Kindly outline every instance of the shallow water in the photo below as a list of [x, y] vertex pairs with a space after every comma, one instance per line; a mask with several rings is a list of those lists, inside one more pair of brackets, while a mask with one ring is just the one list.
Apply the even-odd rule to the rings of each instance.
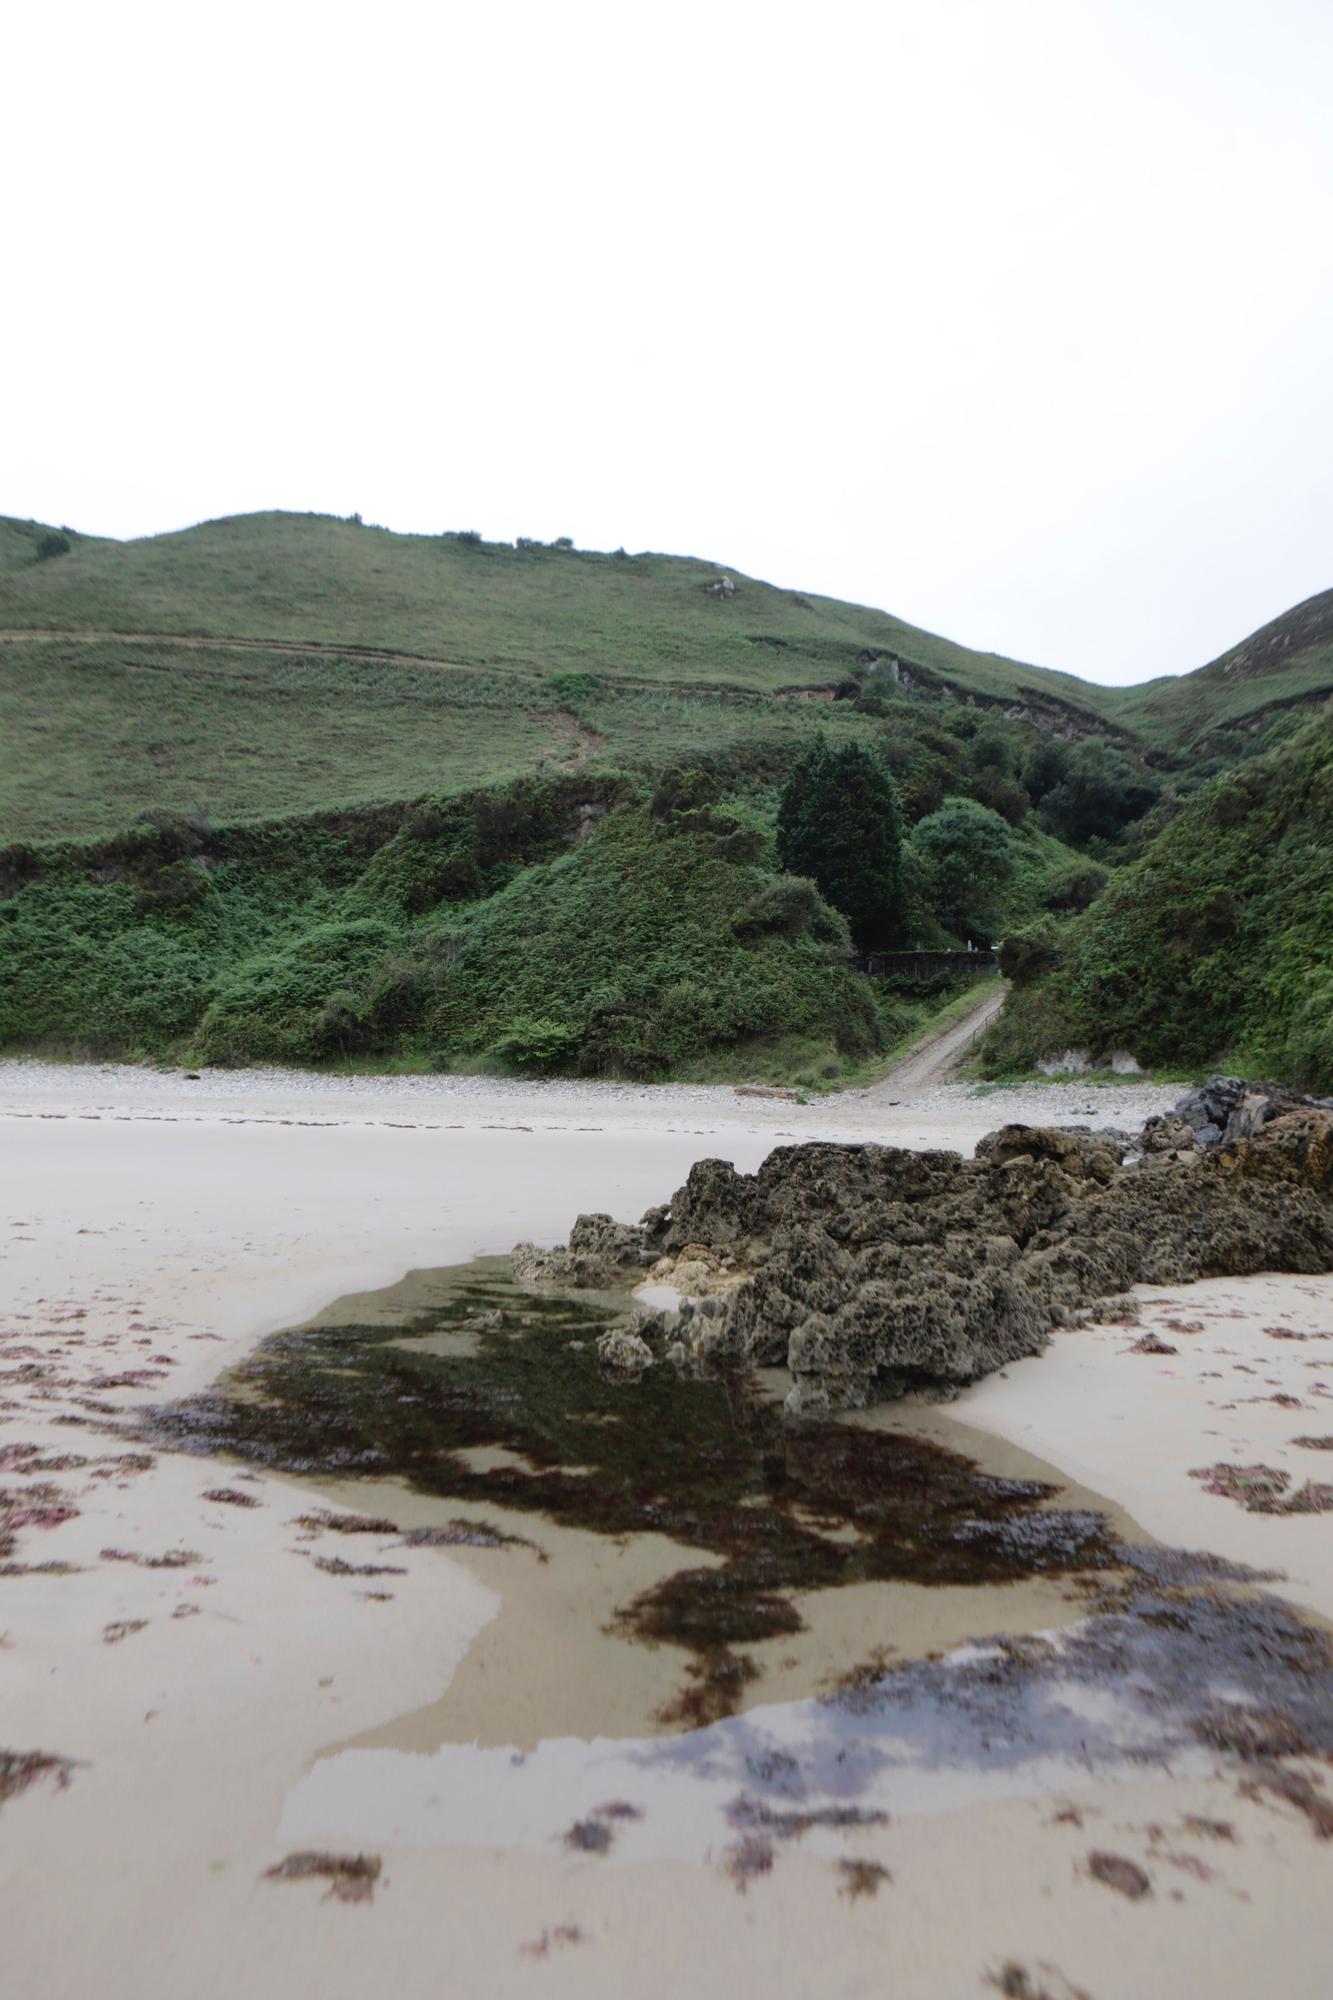
[[[871, 1585], [966, 1593], [1080, 1577], [1115, 1566], [1115, 1543], [1102, 1512], [1070, 1503], [1052, 1481], [989, 1470], [939, 1440], [906, 1429], [829, 1422], [792, 1429], [764, 1383], [744, 1373], [700, 1375], [660, 1364], [632, 1382], [607, 1378], [596, 1361], [595, 1337], [627, 1310], [625, 1299], [516, 1290], [502, 1259], [417, 1275], [385, 1293], [340, 1302], [307, 1326], [275, 1336], [213, 1390], [158, 1413], [150, 1431], [158, 1443], [224, 1452], [304, 1480], [391, 1481], [412, 1493], [512, 1516], [534, 1516], [553, 1530], [663, 1549], [650, 1580], [605, 1611], [621, 1640], [683, 1653], [685, 1670], [659, 1719], [694, 1726], [733, 1712], [763, 1670], [754, 1650], [806, 1634], [811, 1601]], [[808, 1663], [808, 1691], [847, 1662], [828, 1650]], [[347, 1503], [385, 1512], [383, 1496], [348, 1493]], [[900, 1645], [891, 1620], [881, 1643]]]
[[1264, 1763], [1276, 1744], [1333, 1754], [1333, 1654], [1327, 1634], [1253, 1587], [1260, 1580], [1221, 1562], [1155, 1548], [1116, 1512], [1000, 1441], [973, 1436], [938, 1409], [899, 1405], [846, 1422], [784, 1427], [775, 1386], [741, 1374], [702, 1377], [659, 1364], [634, 1382], [608, 1379], [597, 1366], [595, 1336], [627, 1310], [624, 1298], [517, 1291], [502, 1260], [486, 1260], [336, 1303], [308, 1325], [274, 1337], [212, 1391], [154, 1413], [148, 1431], [157, 1444], [232, 1454], [322, 1489], [331, 1505], [371, 1517], [355, 1536], [316, 1523], [321, 1547], [391, 1565], [395, 1537], [438, 1542], [497, 1590], [503, 1603], [439, 1701], [320, 1759], [287, 1799], [283, 1837], [544, 1846], [579, 1825], [578, 1843], [627, 1857], [749, 1851], [746, 1841], [833, 1840], [894, 1814], [1069, 1787], [1088, 1772], [1134, 1771], [1148, 1758], [1188, 1770], [1234, 1754]]

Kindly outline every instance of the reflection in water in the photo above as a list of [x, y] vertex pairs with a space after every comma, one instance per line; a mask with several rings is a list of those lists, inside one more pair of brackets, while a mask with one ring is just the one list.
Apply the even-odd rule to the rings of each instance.
[[1104, 1608], [1068, 1632], [963, 1647], [946, 1659], [854, 1676], [843, 1692], [755, 1710], [670, 1739], [613, 1740], [549, 1739], [530, 1754], [451, 1743], [430, 1755], [351, 1749], [320, 1761], [288, 1795], [280, 1832], [290, 1842], [327, 1839], [547, 1849], [568, 1825], [613, 1798], [635, 1809], [614, 1822], [614, 1852], [624, 1859], [700, 1858], [738, 1830], [760, 1828], [836, 1847], [840, 1834], [883, 1817], [948, 1810], [996, 1798], [1038, 1795], [1166, 1762], [1179, 1774], [1211, 1769], [1221, 1748], [1249, 1744], [1252, 1773], [1272, 1776], [1271, 1739], [1315, 1757], [1333, 1754], [1333, 1652], [1327, 1638], [1285, 1607], [1253, 1593], [1223, 1594], [1224, 1568], [1209, 1560], [1146, 1555]]

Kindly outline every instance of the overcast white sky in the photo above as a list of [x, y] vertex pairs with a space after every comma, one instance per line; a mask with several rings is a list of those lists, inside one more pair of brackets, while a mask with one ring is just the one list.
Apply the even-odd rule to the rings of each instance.
[[778, 582], [869, 602], [973, 644], [1115, 682], [1198, 665], [1294, 601], [1333, 583], [1333, 0], [764, 0], [373, 3], [69, 1], [7, 10], [0, 81], [4, 217], [0, 511], [128, 537], [267, 506], [350, 513], [403, 530], [462, 528], [705, 555]]

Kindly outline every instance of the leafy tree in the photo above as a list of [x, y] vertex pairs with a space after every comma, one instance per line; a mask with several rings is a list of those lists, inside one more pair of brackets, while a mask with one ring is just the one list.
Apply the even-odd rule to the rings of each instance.
[[1021, 784], [996, 767], [984, 766], [976, 771], [971, 784], [972, 795], [982, 804], [996, 811], [1012, 826], [1020, 825], [1030, 810], [1030, 797]]
[[967, 797], [951, 797], [912, 830], [909, 842], [913, 870], [934, 913], [956, 934], [984, 938], [999, 927], [1004, 893], [1017, 871], [1009, 826], [999, 814]]
[[971, 747], [972, 761], [977, 770], [993, 770], [1010, 779], [1018, 774], [1022, 760], [1021, 746], [1014, 731], [995, 721], [988, 721], [976, 734]]
[[1050, 829], [1065, 841], [1079, 843], [1095, 838], [1110, 839], [1147, 811], [1157, 797], [1158, 787], [1145, 777], [1123, 753], [1094, 738], [1083, 741], [1070, 751], [1062, 778], [1043, 798], [1043, 815]]
[[1063, 782], [1067, 774], [1071, 754], [1069, 745], [1059, 738], [1044, 738], [1032, 743], [1024, 757], [1021, 774], [1022, 783], [1032, 799], [1038, 803]]
[[812, 878], [829, 901], [847, 917], [856, 941], [863, 949], [895, 939], [902, 922], [901, 816], [894, 782], [869, 751], [855, 743], [835, 748], [819, 737], [798, 759], [783, 790], [778, 811], [777, 838], [779, 865], [787, 872]]
[[1054, 930], [1048, 920], [1010, 933], [1002, 943], [999, 954], [999, 969], [1015, 986], [1025, 986], [1049, 973], [1058, 962], [1059, 954]]

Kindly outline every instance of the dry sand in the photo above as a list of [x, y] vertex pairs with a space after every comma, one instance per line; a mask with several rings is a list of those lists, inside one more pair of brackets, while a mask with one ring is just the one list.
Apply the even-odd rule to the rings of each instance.
[[[1112, 1783], [1072, 1768], [1027, 1791], [981, 1769], [965, 1794], [913, 1777], [887, 1827], [809, 1837], [740, 1893], [674, 1793], [603, 1856], [566, 1851], [537, 1778], [544, 1757], [572, 1784], [626, 1769], [634, 1715], [606, 1713], [600, 1763], [573, 1736], [546, 1742], [512, 1792], [531, 1824], [485, 1837], [509, 1781], [465, 1746], [436, 1767], [428, 1718], [457, 1690], [459, 1712], [484, 1713], [479, 1667], [502, 1628], [506, 1565], [529, 1558], [401, 1549], [374, 1558], [405, 1572], [371, 1579], [317, 1571], [293, 1518], [329, 1495], [201, 1459], [167, 1456], [136, 1470], [104, 1426], [142, 1402], [202, 1387], [265, 1332], [310, 1316], [336, 1296], [533, 1238], [557, 1240], [581, 1207], [635, 1216], [708, 1152], [750, 1168], [787, 1137], [842, 1136], [965, 1146], [1009, 1116], [1134, 1124], [1169, 1092], [929, 1092], [899, 1106], [844, 1098], [806, 1107], [720, 1092], [646, 1092], [403, 1081], [174, 1076], [0, 1065], [4, 1203], [0, 1488], [57, 1487], [73, 1518], [20, 1529], [12, 1561], [78, 1564], [77, 1574], [0, 1576], [0, 1748], [73, 1758], [67, 1788], [44, 1779], [0, 1807], [0, 1914], [5, 1996], [88, 1995], [104, 2000], [293, 1996], [579, 1994], [974, 1994], [1011, 1961], [1051, 2000], [1178, 1993], [1325, 1995], [1333, 1975], [1322, 1911], [1332, 1851], [1289, 1806], [1237, 1797], [1234, 1781], [1193, 1765]], [[1331, 1462], [1290, 1439], [1333, 1431], [1333, 1340], [1276, 1341], [1264, 1327], [1333, 1335], [1333, 1282], [1265, 1278], [1181, 1289], [1146, 1308], [1177, 1356], [1131, 1356], [1124, 1328], [1070, 1334], [928, 1421], [987, 1429], [1126, 1508], [1152, 1535], [1288, 1570], [1293, 1600], [1333, 1612], [1333, 1538], [1327, 1517], [1256, 1517], [1187, 1477], [1212, 1460], [1262, 1461], [1317, 1480]], [[325, 1884], [261, 1879], [294, 1846], [363, 1846], [384, 1861], [372, 1901], [325, 1900]], [[1145, 1868], [1152, 1893], [1131, 1902], [1088, 1874], [1092, 1849], [1111, 1849]], [[840, 1860], [876, 1860], [893, 1880], [852, 1900]], [[15, 1446], [87, 1462], [23, 1474]], [[622, 1553], [605, 1550], [602, 1597], [614, 1598]], [[103, 1551], [148, 1558], [189, 1551], [180, 1567], [144, 1567]], [[559, 1628], [558, 1602], [525, 1638], [531, 1648]], [[588, 1714], [582, 1689], [558, 1717], [560, 1731]], [[253, 1507], [206, 1499], [217, 1487], [245, 1493]], [[343, 1779], [368, 1768], [376, 1782], [363, 1797]], [[574, 1647], [560, 1678], [585, 1669]]]

